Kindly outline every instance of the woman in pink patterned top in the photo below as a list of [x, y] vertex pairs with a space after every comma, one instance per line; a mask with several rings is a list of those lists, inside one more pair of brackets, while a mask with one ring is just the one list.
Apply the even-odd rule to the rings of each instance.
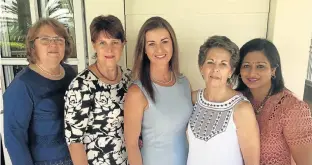
[[252, 104], [256, 114], [260, 129], [261, 149], [261, 156], [260, 161], [261, 165], [290, 165], [292, 156], [297, 165], [312, 165], [312, 121], [310, 109], [307, 104], [300, 100], [290, 91], [284, 87], [284, 85], [279, 54], [274, 44], [267, 40], [263, 39], [254, 39], [244, 44], [240, 51], [240, 61], [235, 73], [238, 78], [238, 83], [237, 90], [243, 92]]

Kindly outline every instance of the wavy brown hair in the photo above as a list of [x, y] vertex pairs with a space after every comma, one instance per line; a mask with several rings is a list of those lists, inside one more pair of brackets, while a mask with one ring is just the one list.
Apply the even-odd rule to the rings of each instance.
[[43, 26], [49, 26], [54, 30], [56, 34], [65, 39], [65, 52], [64, 57], [62, 60], [62, 62], [66, 61], [69, 56], [72, 55], [73, 49], [73, 45], [72, 40], [67, 31], [64, 25], [52, 18], [43, 18], [39, 20], [28, 30], [28, 31], [26, 39], [26, 45], [27, 61], [32, 64], [36, 63], [36, 55], [34, 51], [34, 41], [38, 34], [40, 30]]
[[175, 33], [171, 25], [164, 19], [160, 17], [151, 17], [143, 24], [139, 32], [136, 45], [135, 47], [134, 58], [134, 65], [132, 71], [134, 81], [135, 80], [140, 80], [144, 89], [145, 89], [150, 98], [155, 102], [155, 96], [151, 78], [150, 75], [150, 62], [145, 51], [146, 37], [146, 33], [149, 31], [157, 29], [162, 28], [166, 29], [169, 33], [172, 41], [173, 53], [172, 57], [169, 62], [169, 69], [174, 73], [175, 77], [179, 76], [180, 74], [179, 67], [179, 63], [178, 56], [179, 52], [178, 45]]

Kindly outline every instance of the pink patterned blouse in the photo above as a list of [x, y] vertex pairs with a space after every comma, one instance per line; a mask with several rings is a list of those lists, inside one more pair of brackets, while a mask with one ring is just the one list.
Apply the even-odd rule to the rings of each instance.
[[[261, 148], [261, 152], [260, 165], [291, 165], [291, 155], [290, 151], [289, 146], [304, 145], [312, 143], [312, 121], [310, 109], [306, 103], [298, 99], [290, 90], [284, 89], [284, 90], [270, 97], [269, 97], [261, 111], [257, 116], [258, 121], [260, 130]], [[254, 108], [258, 108], [260, 103], [256, 103], [252, 102]]]

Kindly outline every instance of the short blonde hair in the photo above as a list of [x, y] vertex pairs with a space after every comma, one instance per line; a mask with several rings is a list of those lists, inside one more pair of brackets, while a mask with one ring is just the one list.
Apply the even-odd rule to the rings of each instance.
[[65, 40], [65, 52], [64, 57], [62, 60], [62, 61], [66, 61], [68, 57], [72, 54], [73, 50], [73, 47], [72, 40], [67, 31], [64, 25], [52, 18], [43, 18], [39, 20], [28, 30], [28, 31], [26, 39], [26, 46], [27, 60], [28, 62], [33, 64], [36, 63], [36, 56], [33, 49], [34, 47], [34, 42], [41, 27], [45, 26], [49, 26], [54, 30], [56, 34], [64, 38]]

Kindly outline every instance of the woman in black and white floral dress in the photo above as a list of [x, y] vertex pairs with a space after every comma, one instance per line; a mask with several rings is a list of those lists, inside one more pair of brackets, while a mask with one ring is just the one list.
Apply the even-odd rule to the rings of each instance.
[[96, 55], [97, 61], [79, 74], [71, 83], [65, 97], [65, 135], [68, 143], [71, 156], [74, 164], [105, 165], [127, 165], [127, 155], [124, 142], [123, 127], [123, 110], [124, 96], [130, 83], [130, 70], [118, 66], [117, 64], [122, 54], [125, 41], [124, 31], [120, 20], [114, 16], [99, 16], [94, 19], [90, 26], [91, 38]]

